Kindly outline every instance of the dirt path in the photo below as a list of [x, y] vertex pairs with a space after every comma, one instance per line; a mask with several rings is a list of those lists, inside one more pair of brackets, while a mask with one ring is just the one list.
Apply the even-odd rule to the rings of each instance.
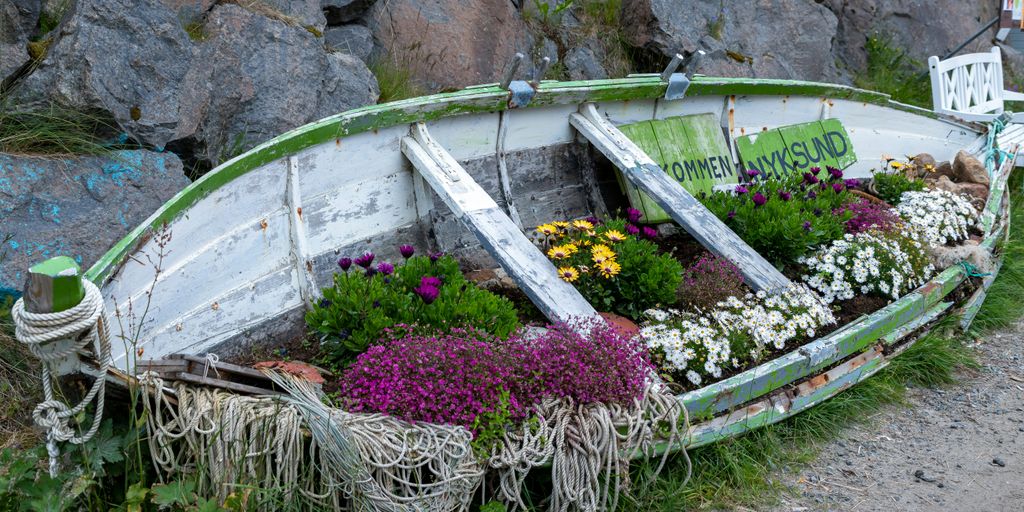
[[1024, 322], [1015, 327], [988, 336], [976, 347], [983, 370], [962, 375], [960, 384], [942, 389], [913, 389], [907, 394], [912, 407], [889, 407], [877, 413], [867, 424], [851, 427], [843, 437], [824, 446], [817, 459], [801, 471], [777, 476], [796, 493], [769, 510], [773, 512], [830, 511], [897, 511], [1024, 512]]

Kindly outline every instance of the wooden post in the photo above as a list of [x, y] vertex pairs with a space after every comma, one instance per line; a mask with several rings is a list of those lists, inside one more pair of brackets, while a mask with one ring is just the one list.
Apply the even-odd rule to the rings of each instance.
[[82, 275], [81, 268], [72, 258], [65, 256], [60, 256], [49, 259], [30, 268], [24, 291], [24, 298], [25, 310], [30, 313], [53, 313], [63, 311], [78, 305], [86, 295], [82, 282]]

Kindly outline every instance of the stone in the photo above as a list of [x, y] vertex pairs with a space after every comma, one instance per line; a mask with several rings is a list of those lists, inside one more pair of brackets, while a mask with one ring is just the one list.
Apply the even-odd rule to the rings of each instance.
[[350, 109], [375, 103], [379, 93], [377, 82], [363, 61], [348, 54], [326, 52], [320, 39], [306, 29], [262, 16], [232, 4], [220, 4], [209, 13], [206, 27], [209, 37], [202, 43], [197, 62], [205, 63], [202, 77], [197, 77], [191, 87], [199, 89], [205, 86], [217, 94], [210, 94], [205, 116], [194, 137], [200, 148], [197, 152], [211, 163], [220, 163], [240, 152], [296, 127]]
[[937, 167], [937, 163], [932, 155], [925, 153], [920, 153], [912, 158], [910, 161], [913, 165], [916, 173], [916, 178], [922, 178], [930, 174], [934, 173]]
[[11, 76], [31, 59], [25, 48], [35, 28], [40, 12], [41, 7], [38, 0], [0, 0], [0, 82]]
[[934, 173], [926, 174], [925, 179], [937, 179], [941, 176], [945, 176], [952, 179], [954, 175], [953, 169], [951, 161], [943, 161], [936, 166]]
[[[864, 69], [867, 62], [867, 53], [865, 47], [868, 37], [879, 34], [890, 39], [892, 47], [906, 49], [910, 57], [919, 61], [922, 71], [926, 68], [926, 60], [931, 55], [943, 55], [953, 49], [981, 28], [983, 24], [998, 15], [996, 2], [969, 2], [961, 1], [937, 2], [926, 0], [828, 0], [825, 4], [838, 19], [838, 28], [831, 36], [835, 37], [834, 59], [842, 62], [851, 69]], [[991, 36], [981, 36], [959, 53], [986, 52], [991, 46]], [[769, 27], [772, 22], [770, 17], [762, 23]]]
[[595, 52], [594, 48], [600, 48], [600, 46], [586, 45], [573, 49], [566, 53], [564, 60], [568, 75], [571, 80], [605, 79], [610, 77], [601, 63], [601, 59]]
[[688, 54], [704, 49], [708, 54], [697, 71], [708, 75], [836, 81], [840, 76], [832, 50], [838, 19], [828, 8], [813, 0], [760, 0], [754, 5], [731, 3], [726, 6], [719, 2], [692, 2], [682, 9], [676, 0], [623, 0], [622, 23], [624, 36], [628, 43], [668, 58], [679, 52]]
[[931, 483], [936, 481], [936, 479], [928, 474], [922, 469], [919, 469], [914, 472], [914, 476], [918, 479], [922, 481]]
[[983, 163], [969, 154], [961, 149], [954, 158], [952, 166], [954, 175], [952, 180], [962, 183], [974, 183], [989, 186], [990, 182], [988, 172]]
[[996, 457], [992, 460], [992, 464], [1001, 467], [1005, 467], [1006, 465], [1005, 461], [1001, 458], [1000, 457]]
[[[410, 74], [431, 90], [451, 89], [498, 81], [505, 66], [517, 51], [529, 56], [534, 39], [513, 4], [507, 0], [392, 0], [378, 2], [369, 10], [366, 21], [374, 36], [375, 44], [374, 57], [387, 57], [405, 66]], [[424, 37], [424, 34], [444, 34], [439, 37]]]
[[366, 12], [375, 2], [375, 0], [321, 0], [321, 6], [329, 25], [336, 25], [353, 22], [361, 18]]
[[328, 27], [324, 33], [324, 42], [329, 51], [334, 51], [343, 52], [356, 57], [367, 63], [373, 48], [373, 35], [367, 27], [360, 25], [353, 24], [336, 27]]
[[247, 0], [238, 2], [239, 5], [261, 15], [305, 28], [315, 35], [322, 36], [327, 23], [326, 18], [320, 4], [320, 0]]
[[111, 247], [189, 183], [183, 172], [181, 161], [173, 153], [133, 150], [115, 152], [108, 156], [49, 158], [0, 155], [0, 240], [4, 240], [0, 254], [5, 254], [0, 270], [0, 294], [13, 295], [20, 291], [31, 266], [55, 256], [69, 256], [85, 270]]
[[188, 23], [200, 17], [212, 8], [217, 2], [217, 0], [160, 0], [164, 5], [177, 13], [180, 20]]
[[207, 87], [195, 84], [193, 61], [197, 51], [174, 12], [158, 0], [80, 0], [66, 16], [58, 35], [36, 70], [22, 80], [14, 94], [17, 101], [49, 100], [77, 109], [100, 109], [107, 112], [133, 138], [147, 145], [162, 149], [170, 141], [191, 135], [198, 124], [209, 92]]
[[982, 202], [987, 201], [989, 194], [989, 186], [973, 183], [956, 183], [952, 181], [945, 175], [941, 175], [936, 179], [927, 181], [928, 186], [933, 189], [945, 190], [955, 194], [963, 195], [967, 195], [975, 199], [981, 200]]

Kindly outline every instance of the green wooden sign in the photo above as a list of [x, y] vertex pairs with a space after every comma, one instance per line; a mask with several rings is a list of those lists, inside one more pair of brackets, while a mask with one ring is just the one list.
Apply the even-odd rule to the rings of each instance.
[[786, 126], [742, 137], [736, 139], [737, 150], [746, 169], [757, 169], [771, 177], [778, 178], [796, 172], [803, 172], [813, 167], [824, 168], [828, 166], [844, 169], [857, 161], [851, 140], [841, 122], [835, 118], [819, 121]]
[[[662, 169], [676, 180], [689, 192], [698, 197], [702, 192], [710, 193], [715, 185], [738, 183], [737, 170], [733, 164], [725, 137], [715, 114], [699, 114], [658, 120], [645, 121], [617, 127], [662, 167]], [[625, 182], [620, 176], [620, 182], [625, 189], [631, 206], [644, 212], [644, 223], [670, 222], [672, 218], [649, 197], [634, 186]]]

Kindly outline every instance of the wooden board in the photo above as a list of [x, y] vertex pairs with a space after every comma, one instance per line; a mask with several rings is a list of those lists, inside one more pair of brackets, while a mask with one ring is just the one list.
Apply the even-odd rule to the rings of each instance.
[[549, 319], [556, 322], [597, 317], [597, 313], [572, 285], [560, 279], [554, 266], [457, 161], [432, 139], [424, 124], [418, 122], [413, 129], [414, 136], [402, 139], [402, 150], [425, 180], [464, 225], [475, 234], [486, 250], [493, 256], [520, 288]]
[[[657, 120], [644, 121], [617, 127], [642, 150], [659, 163], [661, 168], [693, 195], [698, 196], [702, 193], [711, 193], [715, 185], [736, 184], [738, 180], [737, 170], [733, 164], [728, 145], [720, 126], [718, 116], [714, 114], [698, 114]], [[658, 206], [655, 201], [641, 192], [635, 185], [624, 183], [631, 205], [644, 212], [644, 222], [657, 223], [671, 221], [671, 216]]]
[[755, 134], [747, 135], [736, 140], [737, 148], [746, 169], [757, 169], [776, 179], [797, 172], [803, 172], [813, 167], [819, 167], [823, 169], [828, 166], [844, 169], [856, 162], [856, 157], [851, 140], [841, 122], [835, 118], [785, 126]]
[[646, 193], [680, 225], [699, 241], [704, 247], [736, 264], [748, 284], [756, 290], [777, 290], [790, 285], [789, 280], [734, 233], [712, 213], [666, 173], [645, 153], [599, 114], [593, 104], [588, 103], [581, 106], [581, 112], [570, 115], [570, 123], [600, 151], [613, 162], [630, 182]]

